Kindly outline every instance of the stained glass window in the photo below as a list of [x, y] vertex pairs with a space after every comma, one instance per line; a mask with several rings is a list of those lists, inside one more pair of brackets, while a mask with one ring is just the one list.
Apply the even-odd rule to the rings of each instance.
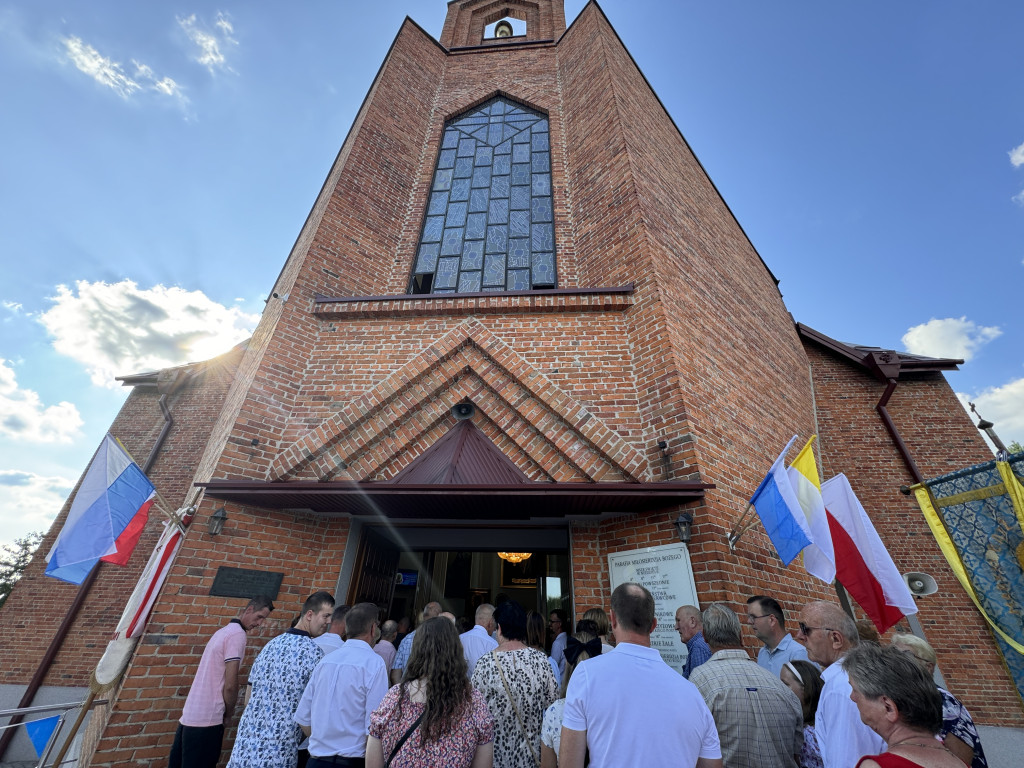
[[411, 293], [444, 293], [523, 290], [555, 288], [556, 281], [549, 125], [547, 116], [510, 100], [497, 97], [450, 121], [445, 127], [418, 247], [410, 289]]

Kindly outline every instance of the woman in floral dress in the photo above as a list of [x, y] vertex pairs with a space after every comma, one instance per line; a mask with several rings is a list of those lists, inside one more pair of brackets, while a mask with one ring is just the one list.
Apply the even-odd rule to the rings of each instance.
[[544, 711], [557, 697], [557, 684], [546, 655], [526, 645], [526, 614], [518, 603], [509, 601], [498, 606], [493, 617], [498, 627], [498, 648], [478, 660], [471, 680], [473, 687], [483, 693], [495, 723], [494, 768], [538, 768], [540, 761], [540, 733]]
[[390, 768], [424, 768], [428, 766], [444, 766], [454, 768], [491, 768], [494, 724], [483, 696], [469, 686], [467, 664], [455, 625], [444, 616], [426, 620], [417, 630], [402, 682], [391, 689], [371, 717], [366, 757], [366, 768], [382, 768], [390, 758]]

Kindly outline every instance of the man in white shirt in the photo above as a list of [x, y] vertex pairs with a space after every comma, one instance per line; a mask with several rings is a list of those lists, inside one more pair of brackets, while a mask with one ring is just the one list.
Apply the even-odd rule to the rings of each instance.
[[551, 648], [551, 657], [558, 666], [559, 672], [559, 680], [564, 673], [566, 661], [564, 655], [568, 637], [566, 629], [566, 619], [565, 612], [559, 609], [550, 612], [549, 621], [549, 626], [554, 638]]
[[371, 649], [379, 633], [378, 607], [371, 603], [359, 603], [346, 616], [348, 639], [340, 649], [325, 656], [313, 671], [294, 716], [295, 721], [309, 737], [310, 758], [306, 768], [333, 768], [337, 766], [363, 766], [371, 713], [378, 707], [388, 688], [385, 661]]
[[821, 692], [815, 718], [815, 734], [820, 750], [824, 768], [854, 768], [861, 756], [879, 754], [885, 750], [886, 744], [878, 734], [862, 722], [857, 707], [850, 698], [852, 688], [841, 662], [845, 654], [860, 642], [855, 622], [836, 605], [826, 602], [810, 602], [802, 608], [798, 636], [807, 647], [809, 660], [822, 666], [824, 685]]
[[326, 632], [313, 640], [323, 651], [325, 655], [337, 650], [343, 646], [346, 627], [346, 616], [352, 607], [348, 605], [336, 606], [331, 616], [331, 623], [327, 632]]
[[696, 687], [663, 661], [658, 651], [650, 647], [650, 636], [656, 625], [654, 598], [642, 585], [627, 583], [616, 588], [611, 597], [611, 625], [617, 644], [613, 651], [587, 660], [577, 666], [569, 682], [563, 719], [558, 765], [562, 768], [582, 768], [588, 748], [591, 768], [679, 765], [701, 768], [722, 768], [722, 757], [717, 730], [711, 713]]
[[765, 646], [758, 651], [757, 664], [769, 671], [778, 678], [786, 662], [797, 660], [808, 660], [807, 649], [792, 638], [785, 628], [785, 620], [782, 607], [773, 597], [757, 595], [748, 599], [746, 611], [747, 620], [755, 635]]
[[464, 649], [464, 654], [468, 667], [468, 673], [471, 678], [479, 658], [497, 647], [497, 642], [490, 636], [495, 627], [493, 618], [494, 606], [485, 602], [479, 606], [475, 613], [475, 627], [459, 636]]

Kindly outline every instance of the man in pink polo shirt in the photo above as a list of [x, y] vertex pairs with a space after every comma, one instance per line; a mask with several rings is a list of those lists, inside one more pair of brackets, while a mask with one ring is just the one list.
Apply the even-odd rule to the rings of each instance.
[[240, 615], [215, 633], [205, 647], [195, 678], [187, 697], [169, 758], [169, 768], [215, 768], [221, 755], [225, 723], [234, 714], [238, 692], [238, 673], [246, 642], [246, 632], [261, 625], [274, 607], [270, 597], [258, 596], [250, 601]]

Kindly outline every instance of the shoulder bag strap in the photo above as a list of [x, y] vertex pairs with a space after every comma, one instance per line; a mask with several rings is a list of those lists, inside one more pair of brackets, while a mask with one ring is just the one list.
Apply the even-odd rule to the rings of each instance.
[[425, 709], [406, 731], [396, 744], [390, 755], [385, 762], [385, 768], [389, 768], [393, 760], [408, 739], [416, 729], [426, 714], [426, 709]]
[[529, 751], [535, 765], [539, 763], [538, 757], [534, 752], [533, 745], [528, 735], [517, 705], [516, 701], [511, 692], [506, 679], [496, 650], [492, 650], [491, 652], [500, 675], [504, 688], [515, 713], [520, 729]]

